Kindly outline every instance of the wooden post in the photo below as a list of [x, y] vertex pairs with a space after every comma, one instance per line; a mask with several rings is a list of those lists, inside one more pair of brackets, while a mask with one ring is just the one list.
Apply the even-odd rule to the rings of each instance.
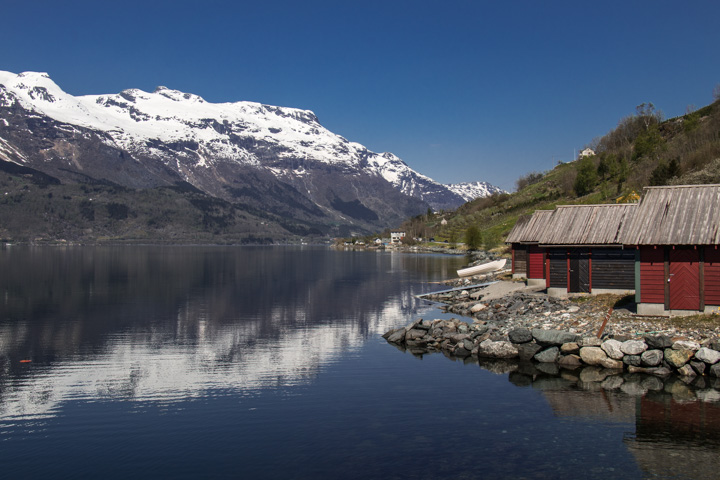
[[613, 312], [613, 308], [610, 308], [608, 312], [605, 317], [601, 327], [597, 334], [597, 338], [601, 338], [603, 332]]

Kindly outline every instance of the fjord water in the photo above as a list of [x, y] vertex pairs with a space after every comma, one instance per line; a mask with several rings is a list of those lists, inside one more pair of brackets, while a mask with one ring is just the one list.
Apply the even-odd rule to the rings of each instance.
[[376, 252], [341, 252], [319, 247], [12, 247], [0, 250], [0, 468], [5, 478], [682, 478], [714, 478], [720, 446], [720, 411], [719, 404], [657, 391], [632, 394], [621, 390], [582, 389], [558, 375], [546, 377], [493, 373], [493, 365], [451, 360], [439, 354], [417, 357], [386, 344], [380, 334], [418, 318], [441, 318], [444, 314], [414, 295], [443, 288], [434, 282], [450, 277], [465, 261], [463, 257]]

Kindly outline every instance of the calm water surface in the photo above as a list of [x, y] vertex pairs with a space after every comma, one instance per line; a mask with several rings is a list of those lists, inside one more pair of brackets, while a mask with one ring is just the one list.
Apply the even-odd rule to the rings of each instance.
[[418, 318], [441, 318], [444, 314], [413, 296], [443, 287], [432, 283], [451, 276], [466, 260], [460, 257], [362, 252], [339, 252], [317, 247], [165, 247], [9, 248], [0, 251], [0, 466], [4, 478], [481, 478], [716, 478], [720, 467], [720, 395], [713, 385], [626, 379], [622, 386], [593, 372], [555, 372], [500, 362], [477, 364], [454, 361], [439, 354], [416, 357], [386, 344], [380, 334]]

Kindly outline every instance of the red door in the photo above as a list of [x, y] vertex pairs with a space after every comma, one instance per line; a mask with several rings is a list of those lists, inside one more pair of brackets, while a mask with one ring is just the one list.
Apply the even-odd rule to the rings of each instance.
[[700, 310], [699, 274], [699, 251], [693, 248], [675, 248], [670, 250], [669, 259], [669, 308], [672, 310]]

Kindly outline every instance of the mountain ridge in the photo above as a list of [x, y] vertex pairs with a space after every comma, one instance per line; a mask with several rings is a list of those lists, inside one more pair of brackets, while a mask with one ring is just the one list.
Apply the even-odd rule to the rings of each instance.
[[413, 170], [398, 157], [390, 153], [377, 154], [322, 127], [313, 111], [250, 102], [210, 103], [196, 95], [160, 86], [151, 93], [129, 88], [116, 94], [73, 96], [64, 92], [46, 73], [28, 72], [17, 74], [0, 71], [0, 159], [31, 167], [66, 182], [80, 181], [84, 178], [110, 182], [133, 188], [151, 188], [185, 182], [214, 197], [266, 209], [276, 215], [327, 227], [323, 232], [329, 236], [341, 229], [368, 231], [390, 225], [430, 207], [437, 210], [456, 207], [466, 201], [462, 195]]

